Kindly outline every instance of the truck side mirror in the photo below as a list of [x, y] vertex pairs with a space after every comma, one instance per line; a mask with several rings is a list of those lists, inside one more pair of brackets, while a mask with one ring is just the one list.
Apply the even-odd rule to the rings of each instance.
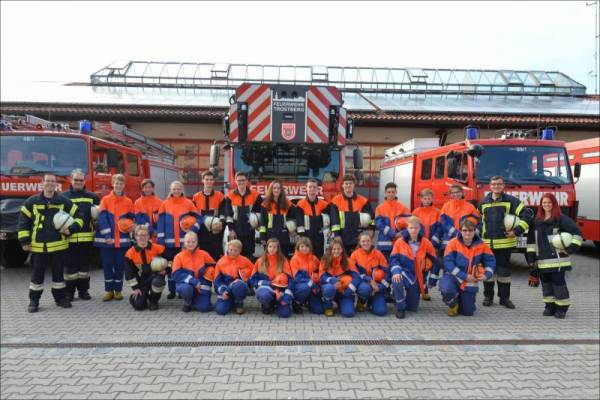
[[581, 164], [578, 162], [576, 162], [574, 166], [574, 176], [575, 178], [579, 178], [581, 174]]
[[357, 170], [362, 170], [363, 168], [363, 154], [361, 149], [357, 147], [353, 151], [353, 159], [354, 169]]
[[478, 158], [481, 157], [482, 154], [484, 149], [482, 148], [484, 147], [478, 144], [473, 144], [471, 145], [470, 145], [467, 151], [467, 153], [470, 157], [474, 158]]
[[447, 158], [447, 173], [448, 177], [456, 178], [457, 174], [457, 167], [458, 163], [456, 158], [452, 156]]
[[230, 137], [229, 136], [230, 129], [229, 116], [229, 115], [226, 115], [223, 119], [222, 124], [223, 122], [223, 133], [226, 138]]
[[338, 129], [339, 123], [339, 106], [330, 106], [329, 111], [329, 124], [328, 128], [329, 140], [329, 144], [333, 145], [337, 144]]
[[248, 103], [238, 103], [238, 132], [239, 142], [242, 143], [246, 142], [248, 133]]
[[349, 118], [347, 120], [347, 127], [346, 138], [349, 139], [353, 139], [353, 119]]
[[213, 143], [210, 148], [209, 162], [209, 166], [212, 168], [214, 167], [218, 167], [220, 154], [220, 150], [219, 146], [215, 143]]

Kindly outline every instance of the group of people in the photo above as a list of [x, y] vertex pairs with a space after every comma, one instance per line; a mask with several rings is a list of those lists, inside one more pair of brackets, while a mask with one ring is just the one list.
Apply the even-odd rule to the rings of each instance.
[[[38, 312], [46, 265], [52, 266], [52, 294], [58, 306], [68, 308], [77, 293], [82, 300], [89, 300], [89, 271], [93, 246], [99, 248], [105, 283], [104, 301], [123, 300], [123, 278], [133, 290], [128, 299], [135, 310], [157, 310], [162, 292], [168, 288], [168, 299], [182, 298], [184, 312], [214, 310], [220, 315], [245, 312], [244, 299], [255, 294], [263, 313], [287, 317], [306, 309], [312, 313], [333, 316], [336, 310], [346, 318], [366, 309], [378, 316], [386, 315], [389, 301], [395, 304], [395, 317], [405, 318], [407, 311], [417, 312], [421, 300], [430, 301], [429, 290], [438, 284], [449, 315], [473, 315], [480, 280], [484, 283], [484, 307], [493, 305], [496, 282], [499, 304], [511, 309], [516, 308], [510, 299], [511, 277], [510, 254], [516, 246], [516, 237], [528, 233], [527, 260], [530, 266], [530, 285], [537, 286], [541, 280], [546, 315], [564, 318], [570, 303], [564, 272], [572, 268], [568, 255], [578, 249], [583, 240], [575, 223], [561, 212], [555, 197], [550, 193], [544, 194], [536, 215], [516, 198], [504, 192], [504, 180], [499, 175], [490, 179], [490, 193], [476, 206], [464, 199], [463, 187], [457, 184], [449, 187], [450, 198], [440, 210], [432, 206], [433, 192], [427, 188], [420, 193], [421, 205], [412, 211], [397, 200], [397, 187], [393, 182], [385, 185], [385, 200], [373, 211], [368, 200], [355, 192], [356, 181], [353, 175], [343, 176], [342, 191], [328, 202], [319, 197], [319, 182], [310, 178], [306, 183], [307, 196], [294, 204], [288, 199], [281, 181], [272, 181], [264, 198], [249, 186], [246, 172], [235, 173], [235, 188], [225, 195], [214, 189], [215, 177], [209, 170], [203, 174], [203, 189], [190, 200], [184, 195], [182, 182], [172, 181], [168, 198], [163, 201], [154, 194], [154, 184], [149, 178], [142, 182], [142, 196], [134, 202], [124, 194], [125, 178], [120, 173], [112, 176], [112, 191], [101, 199], [85, 189], [85, 173], [76, 169], [71, 175], [71, 185], [65, 193], [56, 192], [56, 176], [48, 174], [43, 177], [43, 192], [28, 198], [21, 209], [18, 237], [24, 249], [31, 252], [30, 312]], [[560, 250], [552, 246], [551, 235], [567, 231], [574, 237], [569, 247]], [[72, 216], [72, 223], [57, 230], [52, 218], [57, 211], [65, 211]], [[506, 214], [518, 215], [518, 223], [507, 232], [503, 221]], [[255, 261], [254, 256], [257, 232], [265, 253]], [[153, 268], [158, 257], [165, 258], [166, 268]]]

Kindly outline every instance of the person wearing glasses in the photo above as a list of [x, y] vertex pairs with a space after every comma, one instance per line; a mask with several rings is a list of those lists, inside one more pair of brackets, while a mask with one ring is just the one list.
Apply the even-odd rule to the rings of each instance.
[[[476, 233], [476, 226], [472, 221], [467, 219], [460, 224], [460, 231], [457, 236], [449, 241], [444, 254], [444, 275], [440, 280], [439, 287], [444, 303], [449, 306], [448, 315], [455, 316], [459, 314], [472, 317], [476, 309], [475, 301], [478, 290], [478, 282], [492, 277], [496, 266], [494, 255], [491, 250]], [[433, 270], [428, 282], [429, 287], [435, 286], [437, 280], [435, 275], [437, 271]]]
[[[492, 249], [496, 262], [496, 271], [498, 287], [499, 304], [514, 310], [515, 306], [510, 299], [511, 277], [511, 271], [510, 256], [517, 243], [516, 237], [524, 234], [529, 228], [533, 215], [532, 211], [528, 208], [517, 198], [504, 192], [504, 178], [500, 176], [495, 176], [490, 179], [490, 186], [491, 192], [486, 195], [479, 205], [478, 210], [482, 217], [481, 239]], [[493, 304], [495, 277], [493, 276], [484, 282], [484, 298], [483, 305], [488, 307]], [[520, 220], [517, 226], [513, 230], [506, 232], [504, 224], [504, 218], [506, 214], [512, 214], [518, 216]]]
[[242, 244], [242, 255], [254, 261], [255, 241], [255, 228], [250, 225], [249, 217], [250, 213], [260, 213], [263, 200], [259, 194], [248, 186], [248, 173], [239, 170], [235, 175], [236, 188], [227, 192], [225, 211], [226, 223], [229, 229], [229, 235], [228, 240], [239, 239]]
[[462, 185], [458, 184], [452, 184], [449, 188], [450, 199], [442, 207], [439, 221], [441, 226], [442, 234], [442, 251], [444, 250], [450, 240], [458, 235], [459, 226], [462, 221], [469, 218], [478, 226], [480, 223], [480, 215], [476, 208], [471, 203], [464, 199], [464, 194]]
[[83, 223], [83, 228], [78, 232], [74, 233], [68, 237], [69, 245], [65, 266], [64, 276], [66, 288], [66, 298], [71, 302], [74, 298], [77, 289], [79, 299], [86, 300], [92, 299], [89, 293], [90, 283], [90, 270], [91, 260], [93, 253], [93, 246], [95, 229], [92, 223], [91, 208], [100, 204], [100, 198], [94, 193], [86, 190], [85, 183], [85, 173], [80, 169], [74, 169], [71, 174], [71, 184], [68, 190], [63, 195], [71, 200], [77, 207], [80, 213]]

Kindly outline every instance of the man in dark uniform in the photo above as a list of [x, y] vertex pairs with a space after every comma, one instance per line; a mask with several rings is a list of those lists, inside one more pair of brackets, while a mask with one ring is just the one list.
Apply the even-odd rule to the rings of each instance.
[[[223, 253], [223, 228], [225, 221], [225, 199], [222, 192], [214, 190], [214, 185], [215, 177], [213, 172], [209, 171], [205, 171], [202, 175], [203, 185], [203, 190], [195, 194], [192, 199], [199, 213], [203, 216], [205, 221], [208, 221], [208, 225], [203, 224], [199, 232], [199, 247], [207, 252], [212, 256], [214, 260], [219, 260]], [[213, 230], [215, 226], [220, 227], [220, 230]], [[208, 219], [205, 217], [215, 217]]]

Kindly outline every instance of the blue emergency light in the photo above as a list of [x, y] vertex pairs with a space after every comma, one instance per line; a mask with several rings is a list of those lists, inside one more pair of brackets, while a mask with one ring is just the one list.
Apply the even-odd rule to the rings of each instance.
[[476, 140], [479, 136], [479, 128], [477, 127], [471, 126], [467, 126], [465, 129], [465, 139], [468, 140]]
[[79, 123], [79, 129], [81, 133], [88, 134], [92, 131], [92, 125], [91, 121], [85, 120], [81, 120]]
[[554, 134], [556, 129], [553, 127], [547, 127], [543, 129], [540, 136], [541, 140], [553, 140], [554, 138]]

